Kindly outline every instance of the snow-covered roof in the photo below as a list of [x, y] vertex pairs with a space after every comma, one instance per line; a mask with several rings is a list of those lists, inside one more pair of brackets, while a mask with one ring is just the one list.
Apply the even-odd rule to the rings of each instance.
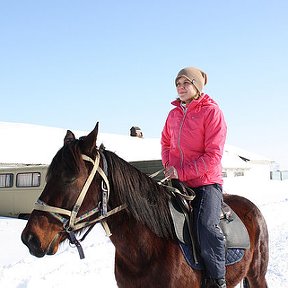
[[243, 169], [245, 170], [250, 168], [250, 164], [240, 158], [238, 155], [225, 149], [222, 159], [222, 164], [223, 168], [228, 169]]
[[[0, 163], [18, 163], [41, 164], [49, 164], [56, 153], [63, 145], [63, 141], [67, 131], [66, 129], [19, 123], [14, 123], [0, 122], [0, 133], [1, 137], [0, 146]], [[143, 138], [133, 137], [126, 135], [122, 135], [103, 133], [99, 132], [97, 142], [99, 146], [102, 142], [106, 148], [106, 149], [111, 150], [124, 159], [128, 161], [153, 160], [161, 158], [160, 141], [158, 138]], [[87, 135], [90, 131], [72, 131], [76, 137]]]
[[[0, 133], [1, 137], [0, 146], [0, 160], [1, 166], [6, 163], [44, 164], [49, 164], [56, 153], [63, 146], [63, 140], [66, 134], [66, 129], [19, 123], [0, 122]], [[127, 129], [127, 135], [110, 134], [106, 133], [101, 133], [101, 125], [97, 141], [99, 146], [102, 142], [106, 148], [114, 152], [127, 161], [156, 160], [161, 158], [160, 138], [144, 138], [132, 137], [128, 135], [129, 129]], [[223, 157], [222, 162], [224, 168], [247, 168], [248, 164], [239, 157], [240, 156], [251, 161], [271, 161], [269, 159], [230, 145], [226, 145]], [[91, 131], [73, 131], [76, 137], [87, 135]]]
[[274, 161], [265, 156], [258, 154], [252, 152], [238, 147], [232, 145], [226, 144], [225, 146], [225, 150], [232, 154], [232, 153], [246, 159], [251, 163], [258, 163], [269, 164], [273, 162]]

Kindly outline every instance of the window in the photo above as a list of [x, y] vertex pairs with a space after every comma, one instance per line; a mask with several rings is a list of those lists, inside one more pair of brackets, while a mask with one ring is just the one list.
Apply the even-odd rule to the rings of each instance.
[[13, 175], [12, 173], [8, 173], [6, 174], [0, 174], [0, 188], [12, 187], [13, 185]]
[[40, 185], [41, 174], [38, 172], [33, 172], [29, 173], [21, 173], [17, 174], [16, 182], [16, 186], [19, 187], [39, 187]]
[[244, 171], [235, 171], [234, 173], [234, 177], [244, 176]]

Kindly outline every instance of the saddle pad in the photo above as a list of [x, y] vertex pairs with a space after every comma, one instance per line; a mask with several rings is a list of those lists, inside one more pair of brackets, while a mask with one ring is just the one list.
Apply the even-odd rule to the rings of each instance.
[[[241, 220], [235, 212], [226, 204], [225, 205], [226, 209], [228, 206], [230, 213], [229, 218], [222, 218], [220, 222], [220, 226], [225, 236], [226, 242], [226, 248], [245, 249], [250, 249], [250, 241], [248, 232], [245, 226]], [[176, 235], [179, 241], [187, 245], [191, 245], [191, 240], [188, 227], [189, 224], [187, 223], [185, 215], [186, 212], [184, 212], [176, 201], [175, 198], [171, 198], [169, 202], [169, 207], [173, 222]]]
[[[193, 253], [192, 255], [193, 252], [190, 246], [182, 243], [179, 240], [179, 245], [186, 260], [190, 267], [197, 270], [203, 270], [204, 268], [203, 264], [201, 259], [197, 259], [200, 261], [197, 263], [194, 262]], [[233, 248], [228, 248], [226, 254], [226, 266], [234, 264], [238, 262], [243, 258], [245, 251], [245, 249]]]
[[225, 217], [221, 219], [220, 224], [221, 229], [225, 236], [226, 242], [226, 247], [229, 248], [238, 248], [249, 249], [250, 247], [250, 240], [249, 235], [247, 229], [242, 221], [236, 213], [225, 203], [224, 202], [224, 206], [230, 210], [229, 213], [229, 218]]

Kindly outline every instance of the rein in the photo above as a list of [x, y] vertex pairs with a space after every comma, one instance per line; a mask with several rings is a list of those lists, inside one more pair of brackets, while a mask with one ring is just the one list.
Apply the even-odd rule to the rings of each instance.
[[[176, 188], [172, 186], [171, 180], [169, 176], [167, 176], [159, 181], [158, 182], [159, 185], [164, 187], [166, 188], [168, 193], [170, 193], [175, 196], [176, 195], [178, 195], [180, 197], [181, 197], [187, 201], [192, 201], [195, 197], [195, 195], [188, 195], [183, 193]], [[165, 171], [165, 169], [163, 168], [149, 175], [150, 178], [154, 178], [161, 173]], [[194, 194], [194, 191], [190, 188], [190, 191], [193, 192], [192, 194]], [[164, 183], [168, 183], [168, 185], [166, 184]]]
[[[76, 239], [75, 232], [81, 229], [95, 224], [100, 222], [105, 230], [106, 236], [110, 237], [111, 233], [108, 225], [106, 221], [106, 218], [126, 208], [126, 204], [121, 205], [107, 212], [107, 206], [110, 195], [110, 187], [108, 179], [106, 175], [107, 174], [107, 162], [104, 154], [100, 152], [96, 156], [95, 160], [94, 160], [86, 155], [82, 154], [82, 159], [92, 163], [93, 167], [71, 211], [69, 210], [49, 205], [39, 199], [37, 201], [34, 206], [34, 209], [41, 211], [48, 212], [63, 224], [63, 231], [69, 234], [70, 244], [76, 245], [81, 259], [85, 258], [82, 246], [78, 240]], [[102, 202], [100, 201], [96, 207], [77, 218], [77, 215], [81, 207], [86, 194], [97, 172], [99, 173], [102, 178], [101, 186], [102, 194]], [[92, 220], [85, 220], [98, 212], [100, 212], [100, 216]], [[100, 153], [102, 157], [104, 170], [99, 166], [100, 162]], [[84, 240], [84, 239], [91, 229], [87, 231], [80, 241]], [[63, 216], [62, 215], [68, 216], [69, 218]], [[54, 237], [58, 237], [58, 233], [57, 235]]]

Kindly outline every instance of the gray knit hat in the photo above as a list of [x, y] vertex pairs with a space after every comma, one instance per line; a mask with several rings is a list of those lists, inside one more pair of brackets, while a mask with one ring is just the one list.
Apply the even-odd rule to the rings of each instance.
[[185, 77], [194, 85], [200, 94], [203, 88], [207, 83], [208, 78], [206, 74], [202, 71], [196, 68], [192, 67], [186, 67], [179, 71], [175, 80], [175, 84], [177, 84], [177, 80], [181, 77]]

